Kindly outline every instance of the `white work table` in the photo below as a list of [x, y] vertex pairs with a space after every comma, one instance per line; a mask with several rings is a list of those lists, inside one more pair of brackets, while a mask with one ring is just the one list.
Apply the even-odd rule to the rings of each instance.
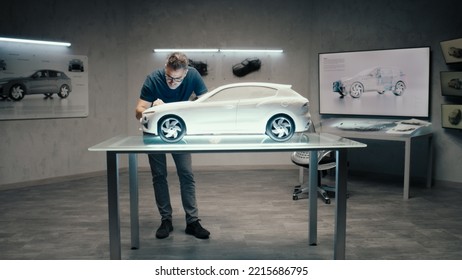
[[[390, 129], [393, 129], [393, 126], [388, 126], [388, 124], [399, 120], [378, 120], [333, 118], [321, 121], [321, 133], [329, 133], [343, 137], [358, 139], [365, 139], [389, 141], [395, 141], [404, 142], [404, 171], [403, 194], [403, 200], [408, 200], [410, 196], [410, 181], [411, 159], [411, 153], [413, 140], [420, 138], [427, 138], [427, 159], [426, 182], [427, 188], [430, 188], [432, 183], [432, 170], [433, 154], [432, 137], [433, 137], [431, 125], [422, 126], [412, 131], [400, 133], [398, 132], [390, 133]], [[344, 122], [350, 124], [348, 129], [340, 129], [339, 126]], [[358, 129], [355, 129], [355, 121], [358, 125]], [[385, 127], [382, 129], [376, 129], [381, 126]], [[369, 124], [370, 129], [367, 128]]]
[[[90, 151], [99, 151], [106, 152], [107, 162], [108, 196], [110, 255], [110, 259], [121, 259], [121, 247], [119, 201], [119, 173], [118, 158], [119, 154], [128, 154], [129, 160], [130, 208], [131, 230], [131, 249], [139, 248], [138, 195], [137, 162], [137, 154], [158, 153], [179, 153], [183, 152], [192, 153], [226, 153], [259, 152], [278, 152], [311, 151], [309, 175], [310, 192], [316, 193], [317, 185], [317, 178], [318, 150], [332, 150], [336, 152], [337, 161], [336, 174], [335, 221], [334, 244], [333, 259], [345, 259], [346, 225], [347, 171], [347, 150], [353, 148], [363, 148], [367, 145], [338, 136], [327, 134], [311, 134], [297, 133], [287, 142], [276, 142], [263, 135], [195, 136], [187, 136], [177, 143], [166, 143], [154, 136], [121, 136], [115, 137], [89, 148]], [[317, 196], [309, 196], [309, 245], [317, 245]]]

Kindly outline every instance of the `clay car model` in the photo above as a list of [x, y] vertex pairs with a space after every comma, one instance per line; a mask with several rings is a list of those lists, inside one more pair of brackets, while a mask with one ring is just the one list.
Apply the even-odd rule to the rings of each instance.
[[142, 129], [145, 133], [159, 136], [164, 142], [178, 142], [186, 135], [241, 134], [267, 134], [269, 138], [279, 142], [286, 141], [292, 137], [294, 133], [308, 130], [311, 120], [309, 109], [309, 101], [293, 90], [290, 85], [267, 83], [239, 83], [224, 85], [200, 96], [197, 100], [169, 103], [152, 107], [144, 111], [141, 119]]
[[456, 78], [452, 79], [448, 82], [448, 87], [451, 87], [457, 89], [461, 89], [462, 87], [462, 81], [460, 79]]
[[62, 72], [61, 71], [44, 69], [36, 71], [23, 77], [5, 78], [0, 80], [0, 96], [4, 99], [8, 97], [14, 101], [18, 101], [22, 99], [27, 95], [34, 94], [43, 94], [48, 97], [55, 93], [62, 98], [67, 98], [72, 90], [71, 79]]
[[383, 94], [387, 91], [392, 91], [397, 97], [403, 94], [406, 88], [405, 74], [401, 71], [395, 68], [383, 67], [377, 67], [368, 69], [362, 71], [352, 77], [344, 78], [340, 80], [333, 82], [333, 91], [339, 93], [342, 98], [348, 94], [354, 98], [359, 98], [364, 92], [373, 91]]
[[82, 60], [78, 59], [73, 59], [69, 61], [68, 70], [68, 71], [72, 71], [76, 70], [82, 72], [84, 72], [84, 65]]

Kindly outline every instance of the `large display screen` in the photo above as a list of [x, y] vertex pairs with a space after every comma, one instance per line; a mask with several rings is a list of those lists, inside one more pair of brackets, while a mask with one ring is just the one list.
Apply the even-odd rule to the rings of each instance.
[[319, 54], [319, 86], [320, 94], [319, 98], [321, 114], [367, 116], [423, 117], [429, 117], [429, 111], [430, 47], [425, 47], [413, 48], [344, 52]]

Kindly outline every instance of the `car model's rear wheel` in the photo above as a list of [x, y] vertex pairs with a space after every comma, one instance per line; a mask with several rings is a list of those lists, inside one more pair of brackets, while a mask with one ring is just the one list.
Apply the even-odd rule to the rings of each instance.
[[12, 100], [17, 101], [18, 101], [24, 98], [25, 93], [26, 95], [26, 90], [24, 86], [22, 85], [15, 85], [11, 87], [9, 94], [9, 96]]
[[68, 97], [70, 92], [70, 88], [67, 84], [63, 84], [60, 89], [58, 93], [58, 96], [62, 98], [66, 98]]
[[352, 84], [350, 88], [350, 95], [354, 98], [359, 98], [362, 94], [364, 91], [364, 87], [361, 83], [357, 82], [356, 82]]
[[159, 121], [158, 126], [158, 134], [163, 141], [171, 143], [177, 142], [182, 139], [186, 132], [186, 127], [183, 120], [176, 116], [166, 116]]
[[393, 93], [397, 96], [401, 96], [404, 92], [406, 88], [405, 83], [402, 81], [398, 81], [395, 86], [393, 90]]
[[276, 115], [271, 118], [268, 122], [266, 126], [266, 134], [273, 140], [281, 142], [289, 140], [293, 135], [295, 131], [295, 125], [292, 119], [286, 115]]

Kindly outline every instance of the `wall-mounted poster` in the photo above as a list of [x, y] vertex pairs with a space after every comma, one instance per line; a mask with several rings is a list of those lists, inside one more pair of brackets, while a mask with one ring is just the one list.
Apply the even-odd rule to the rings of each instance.
[[440, 42], [441, 47], [445, 61], [447, 64], [456, 63], [462, 63], [462, 38], [458, 39], [457, 39], [445, 41]]
[[462, 97], [462, 71], [442, 71], [440, 74], [441, 87], [442, 95], [445, 96], [455, 96]]
[[425, 47], [415, 48], [379, 50], [332, 53], [319, 53], [319, 66], [320, 114], [376, 116], [423, 117], [429, 117], [430, 47]]
[[86, 56], [43, 53], [34, 53], [33, 49], [16, 48], [12, 45], [0, 45], [0, 120], [51, 118], [88, 117], [88, 60]]
[[445, 128], [462, 129], [462, 105], [454, 104], [442, 104], [442, 111], [441, 109], [442, 115], [441, 119], [442, 123], [442, 127]]

